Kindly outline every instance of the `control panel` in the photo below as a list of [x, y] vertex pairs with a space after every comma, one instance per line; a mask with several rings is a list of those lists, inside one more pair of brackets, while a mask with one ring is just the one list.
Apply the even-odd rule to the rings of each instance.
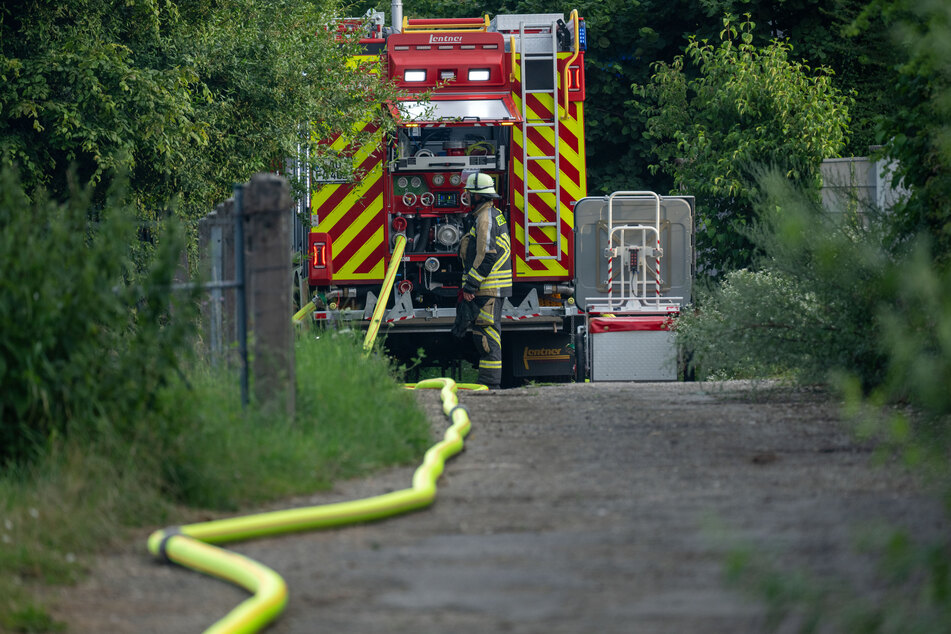
[[394, 211], [405, 213], [449, 213], [467, 211], [467, 203], [463, 188], [461, 172], [436, 172], [434, 173], [398, 174], [392, 176]]

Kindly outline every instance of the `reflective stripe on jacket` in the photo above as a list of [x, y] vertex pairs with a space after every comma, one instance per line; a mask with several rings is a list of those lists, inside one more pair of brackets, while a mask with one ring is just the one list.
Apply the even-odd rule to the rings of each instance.
[[473, 222], [469, 232], [461, 239], [459, 252], [464, 264], [463, 291], [482, 296], [509, 297], [512, 293], [511, 247], [507, 223], [503, 214], [488, 199], [471, 213]]

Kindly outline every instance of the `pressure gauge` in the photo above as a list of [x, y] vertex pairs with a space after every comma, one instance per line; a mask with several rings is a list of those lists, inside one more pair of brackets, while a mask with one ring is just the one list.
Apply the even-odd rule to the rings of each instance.
[[439, 186], [444, 185], [445, 179], [444, 175], [440, 174], [435, 174], [432, 178], [432, 182], [434, 186]]
[[413, 188], [417, 188], [421, 186], [422, 185], [422, 181], [420, 177], [416, 176], [413, 176], [410, 182]]
[[454, 186], [457, 186], [461, 184], [461, 176], [458, 174], [452, 174], [450, 178], [450, 184]]
[[398, 187], [402, 189], [406, 188], [408, 184], [408, 180], [405, 176], [404, 177], [400, 177], [397, 182]]

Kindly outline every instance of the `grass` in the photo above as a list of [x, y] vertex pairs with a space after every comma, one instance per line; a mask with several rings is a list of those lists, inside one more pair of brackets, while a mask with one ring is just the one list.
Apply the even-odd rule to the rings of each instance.
[[130, 444], [65, 437], [51, 442], [41, 460], [27, 468], [6, 467], [0, 474], [0, 632], [47, 632], [63, 630], [65, 624], [54, 622], [41, 602], [45, 587], [80, 580], [91, 557], [118, 542], [143, 534], [142, 528], [181, 522], [206, 511], [232, 511], [268, 501], [329, 487], [336, 480], [357, 476], [388, 465], [409, 463], [420, 459], [431, 440], [427, 422], [412, 394], [396, 382], [393, 369], [385, 359], [363, 357], [358, 342], [349, 336], [324, 334], [318, 338], [311, 334], [297, 342], [297, 414], [293, 419], [262, 413], [252, 408], [241, 410], [235, 376], [204, 367], [192, 369], [186, 380], [166, 387], [158, 397], [164, 401], [156, 410], [173, 412], [174, 416], [137, 421], [137, 440]]

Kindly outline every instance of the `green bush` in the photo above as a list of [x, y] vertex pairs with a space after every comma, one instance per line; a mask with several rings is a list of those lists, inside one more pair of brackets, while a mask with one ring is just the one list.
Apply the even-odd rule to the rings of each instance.
[[745, 269], [728, 274], [719, 286], [700, 290], [697, 311], [683, 315], [677, 328], [681, 343], [693, 352], [693, 362], [701, 377], [714, 373], [737, 376], [767, 376], [784, 374], [809, 383], [826, 383], [832, 371], [854, 373], [866, 387], [879, 384], [884, 376], [884, 353], [874, 334], [878, 328], [878, 307], [891, 302], [895, 291], [886, 281], [896, 268], [882, 244], [877, 222], [866, 222], [860, 217], [827, 214], [809, 195], [802, 194], [778, 172], [761, 173], [760, 223], [747, 235], [766, 254], [755, 271]]
[[[698, 312], [681, 317], [677, 328], [682, 342], [693, 347], [702, 373], [759, 376], [791, 375], [799, 380], [831, 384], [844, 396], [847, 414], [860, 438], [873, 441], [889, 465], [896, 466], [893, 456], [918, 473], [951, 510], [951, 470], [947, 458], [951, 443], [951, 272], [934, 261], [930, 241], [923, 239], [905, 255], [899, 254], [881, 238], [888, 230], [887, 218], [866, 218], [869, 229], [857, 218], [832, 218], [775, 175], [762, 179], [767, 196], [762, 202], [762, 222], [752, 236], [768, 255], [759, 271], [735, 271], [704, 297]], [[785, 569], [770, 562], [766, 554], [738, 547], [727, 562], [728, 578], [765, 602], [769, 631], [894, 633], [905, 632], [937, 633], [951, 630], [951, 549], [944, 520], [945, 537], [936, 539], [910, 530], [881, 527], [857, 546], [877, 565], [869, 583], [877, 589], [874, 597], [843, 580]]]
[[[929, 255], [931, 250], [927, 244], [920, 244], [900, 267], [894, 268], [888, 280], [897, 302], [879, 308], [879, 322], [882, 328], [882, 344], [889, 361], [884, 386], [891, 400], [900, 399], [910, 403], [929, 420], [936, 421], [951, 417], [951, 337], [951, 265], [935, 266]], [[948, 445], [946, 435], [942, 444]]]
[[241, 407], [237, 376], [227, 368], [213, 369], [195, 362], [156, 391], [152, 410], [144, 412], [129, 425], [135, 432], [123, 435], [59, 436], [48, 444], [49, 450], [29, 464], [9, 466], [0, 476], [0, 631], [52, 631], [61, 626], [52, 620], [34, 594], [37, 587], [79, 580], [89, 556], [127, 537], [130, 528], [188, 523], [211, 512], [231, 511], [265, 501], [324, 489], [339, 479], [358, 476], [378, 467], [419, 461], [431, 440], [429, 425], [413, 395], [393, 379], [394, 370], [384, 358], [363, 356], [360, 342], [349, 336], [327, 334], [297, 341], [298, 414], [293, 418]]
[[[137, 419], [156, 408], [155, 395], [176, 371], [191, 328], [188, 299], [173, 301], [171, 285], [183, 244], [173, 227], [162, 235], [147, 270], [135, 271], [132, 255], [138, 240], [133, 211], [124, 203], [124, 188], [120, 181], [109, 190], [104, 207], [92, 209], [93, 188], [74, 187], [70, 199], [63, 204], [50, 199], [40, 190], [31, 201], [11, 169], [0, 170], [0, 331], [4, 332], [0, 347], [0, 462], [29, 460], [41, 453], [51, 440], [59, 436], [118, 437], [130, 439], [138, 432]], [[169, 319], [173, 303], [179, 318]]]
[[[883, 240], [889, 229], [888, 217], [831, 217], [775, 174], [763, 177], [762, 222], [750, 236], [768, 254], [759, 271], [737, 271], [705, 296], [698, 311], [682, 317], [677, 328], [682, 342], [694, 347], [701, 373], [727, 373], [763, 376], [785, 373], [803, 381], [832, 384], [845, 396], [846, 411], [861, 438], [874, 440], [884, 458], [897, 456], [928, 482], [951, 510], [951, 469], [947, 461], [951, 438], [951, 269], [934, 261], [931, 243], [925, 238], [904, 254]], [[951, 543], [911, 531], [883, 527], [858, 546], [877, 564], [872, 582], [877, 589], [875, 598], [846, 582], [774, 566], [763, 553], [737, 548], [728, 562], [728, 575], [736, 584], [762, 599], [767, 607], [769, 630], [804, 632], [936, 633], [951, 629]]]

